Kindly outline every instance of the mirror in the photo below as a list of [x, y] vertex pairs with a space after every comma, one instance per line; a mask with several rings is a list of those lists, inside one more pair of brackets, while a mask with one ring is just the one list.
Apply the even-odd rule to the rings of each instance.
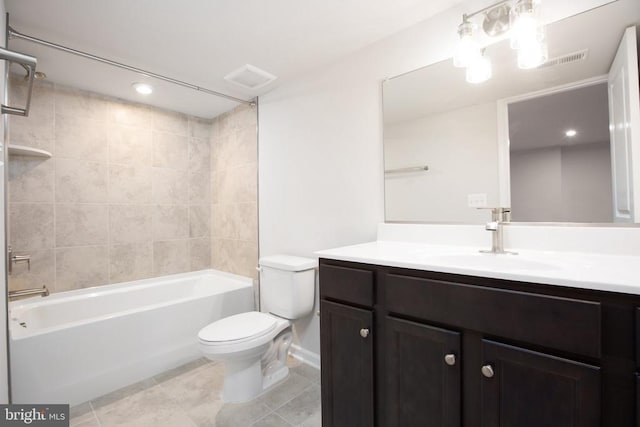
[[[517, 68], [515, 51], [510, 48], [509, 40], [503, 40], [487, 47], [485, 53], [493, 62], [493, 78], [476, 86], [465, 81], [465, 69], [454, 67], [450, 59], [389, 79], [383, 83], [385, 194], [385, 221], [390, 222], [446, 222], [485, 223], [489, 215], [475, 207], [508, 206], [512, 208], [512, 220], [526, 222], [567, 222], [590, 223], [640, 222], [633, 213], [633, 167], [628, 145], [620, 148], [610, 140], [609, 124], [610, 118], [608, 76], [626, 28], [640, 24], [640, 4], [635, 0], [620, 0], [546, 26], [550, 60], [536, 69], [524, 70]], [[635, 177], [635, 190], [640, 189], [640, 178]], [[638, 82], [637, 65], [632, 81]]]

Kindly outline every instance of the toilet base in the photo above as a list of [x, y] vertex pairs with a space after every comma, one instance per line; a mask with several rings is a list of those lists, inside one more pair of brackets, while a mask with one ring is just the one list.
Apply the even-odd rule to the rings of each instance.
[[276, 337], [265, 352], [259, 350], [254, 353], [264, 354], [261, 358], [249, 357], [242, 359], [231, 358], [224, 360], [225, 366], [225, 374], [222, 393], [222, 401], [230, 403], [240, 403], [249, 401], [254, 399], [285, 379], [290, 371], [286, 365], [288, 352], [292, 339], [292, 329], [288, 328]]

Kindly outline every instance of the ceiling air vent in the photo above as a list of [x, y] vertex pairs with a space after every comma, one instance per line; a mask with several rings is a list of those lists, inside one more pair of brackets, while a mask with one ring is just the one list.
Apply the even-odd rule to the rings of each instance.
[[261, 88], [274, 81], [276, 77], [269, 73], [249, 64], [246, 64], [226, 75], [224, 79], [245, 89], [254, 90]]
[[583, 50], [563, 55], [563, 56], [552, 58], [548, 60], [536, 68], [540, 69], [563, 65], [585, 60], [588, 55], [588, 48]]

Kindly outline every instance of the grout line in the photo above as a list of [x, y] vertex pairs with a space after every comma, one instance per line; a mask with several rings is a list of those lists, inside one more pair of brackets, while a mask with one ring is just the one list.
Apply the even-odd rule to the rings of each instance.
[[91, 409], [93, 415], [98, 424], [99, 427], [102, 427], [102, 424], [99, 418], [98, 417], [94, 407], [91, 401], [88, 402]]

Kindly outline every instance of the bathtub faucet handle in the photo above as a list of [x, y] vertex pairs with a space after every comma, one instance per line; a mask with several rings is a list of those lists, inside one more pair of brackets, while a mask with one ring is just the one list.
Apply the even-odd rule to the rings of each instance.
[[10, 260], [14, 263], [26, 262], [27, 264], [28, 271], [30, 271], [30, 262], [31, 256], [29, 255], [13, 255]]

